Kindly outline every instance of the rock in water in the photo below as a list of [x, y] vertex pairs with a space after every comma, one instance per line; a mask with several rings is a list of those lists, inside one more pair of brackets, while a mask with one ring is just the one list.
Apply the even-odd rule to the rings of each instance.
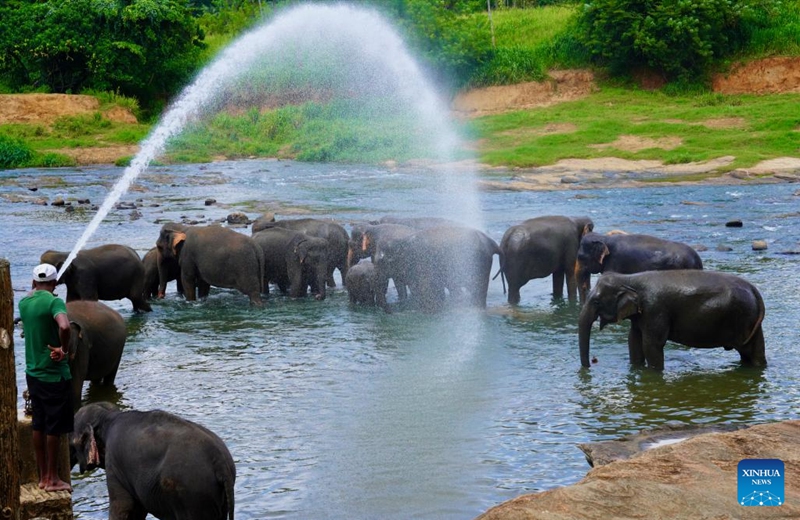
[[[677, 443], [651, 449], [628, 460], [619, 461], [592, 469], [585, 478], [576, 484], [539, 493], [520, 496], [491, 509], [478, 518], [482, 520], [602, 520], [622, 518], [673, 519], [800, 518], [800, 482], [795, 472], [800, 466], [800, 421], [787, 421], [760, 425], [733, 432], [703, 434]], [[744, 507], [739, 505], [737, 469], [741, 459], [773, 458], [783, 460], [786, 469], [784, 505], [776, 507]]]

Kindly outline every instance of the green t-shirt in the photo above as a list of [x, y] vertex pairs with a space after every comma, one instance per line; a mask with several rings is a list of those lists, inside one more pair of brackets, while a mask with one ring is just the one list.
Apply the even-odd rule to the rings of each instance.
[[56, 315], [67, 312], [64, 301], [45, 290], [37, 290], [22, 299], [19, 304], [20, 318], [22, 319], [25, 338], [26, 374], [45, 382], [58, 382], [63, 378], [67, 380], [71, 379], [68, 359], [57, 362], [51, 359], [48, 345], [58, 347], [60, 342], [58, 325], [54, 319]]

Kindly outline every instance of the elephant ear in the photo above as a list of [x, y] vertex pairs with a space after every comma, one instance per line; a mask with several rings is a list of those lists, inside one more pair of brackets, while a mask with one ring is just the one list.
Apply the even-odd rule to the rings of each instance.
[[625, 319], [642, 312], [639, 303], [638, 295], [631, 287], [623, 287], [619, 292], [617, 296], [617, 317], [616, 322], [618, 323]]
[[610, 252], [608, 248], [604, 242], [599, 240], [595, 240], [590, 243], [589, 247], [590, 257], [600, 265], [602, 266], [605, 258]]
[[302, 265], [305, 261], [306, 257], [308, 253], [308, 241], [303, 239], [295, 243], [293, 251], [299, 260]]
[[581, 238], [589, 233], [593, 231], [594, 227], [593, 221], [585, 224], [581, 233]]
[[183, 232], [175, 231], [172, 235], [171, 245], [172, 249], [174, 255], [177, 256], [183, 244], [186, 239], [186, 234]]
[[368, 233], [364, 232], [362, 236], [361, 247], [361, 251], [364, 252], [368, 252], [370, 245], [370, 238]]

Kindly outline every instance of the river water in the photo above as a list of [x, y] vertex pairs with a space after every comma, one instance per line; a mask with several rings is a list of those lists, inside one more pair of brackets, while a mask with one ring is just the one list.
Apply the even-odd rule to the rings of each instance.
[[[112, 400], [124, 408], [164, 409], [205, 425], [223, 438], [237, 463], [236, 510], [240, 519], [403, 518], [466, 519], [512, 497], [576, 482], [590, 469], [576, 443], [604, 440], [671, 421], [691, 424], [754, 423], [797, 418], [800, 370], [797, 360], [800, 257], [779, 253], [800, 249], [800, 199], [793, 184], [773, 185], [639, 188], [527, 193], [482, 192], [476, 224], [498, 241], [510, 225], [543, 214], [590, 215], [599, 233], [618, 228], [709, 247], [701, 256], [707, 268], [740, 274], [760, 288], [766, 304], [764, 327], [769, 365], [764, 371], [740, 368], [736, 351], [694, 350], [668, 345], [663, 374], [629, 368], [627, 361], [627, 323], [593, 332], [592, 352], [599, 360], [587, 374], [578, 369], [577, 306], [550, 300], [550, 280], [534, 280], [523, 288], [521, 306], [508, 307], [499, 278], [491, 283], [487, 311], [452, 310], [433, 317], [409, 310], [388, 314], [375, 309], [352, 308], [341, 285], [322, 302], [271, 295], [263, 309], [250, 308], [243, 294], [215, 289], [207, 301], [188, 303], [174, 295], [174, 282], [151, 314], [134, 315], [128, 302], [107, 302], [127, 319], [129, 335], [114, 392], [85, 386], [84, 400]], [[156, 240], [162, 219], [217, 220], [238, 209], [255, 218], [259, 209], [334, 218], [347, 225], [386, 214], [439, 215], [443, 206], [457, 204], [428, 182], [436, 172], [272, 161], [248, 161], [150, 168], [122, 200], [137, 203], [140, 219], [130, 210], [114, 210], [88, 244], [126, 243], [144, 254]], [[29, 274], [44, 249], [70, 250], [91, 217], [91, 211], [73, 211], [12, 200], [46, 197], [89, 198], [98, 205], [123, 170], [100, 168], [0, 171], [1, 254], [10, 259], [16, 303], [29, 288]], [[107, 496], [103, 471], [73, 477], [76, 517], [106, 519]], [[24, 389], [24, 342], [16, 335], [17, 384]], [[758, 253], [750, 249], [753, 239], [766, 239], [770, 249]], [[743, 228], [726, 228], [726, 220], [742, 219]], [[733, 249], [729, 253], [715, 250], [720, 243]], [[219, 203], [204, 206], [210, 196]]]

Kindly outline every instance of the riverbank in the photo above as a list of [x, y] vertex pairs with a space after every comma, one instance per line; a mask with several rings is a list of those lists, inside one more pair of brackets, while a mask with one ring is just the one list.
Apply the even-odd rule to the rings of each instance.
[[[759, 519], [800, 517], [800, 479], [796, 478], [800, 465], [800, 421], [786, 421], [761, 425], [726, 433], [705, 433], [679, 442], [650, 449], [627, 460], [619, 460], [594, 468], [577, 484], [539, 493], [524, 495], [497, 506], [480, 516], [478, 520], [593, 520], [646, 518], [656, 520], [662, 519], [691, 518], [699, 520], [745, 518]], [[784, 464], [785, 494], [779, 498], [781, 505], [773, 507], [744, 507], [738, 489], [737, 466], [742, 459], [780, 459]]]

